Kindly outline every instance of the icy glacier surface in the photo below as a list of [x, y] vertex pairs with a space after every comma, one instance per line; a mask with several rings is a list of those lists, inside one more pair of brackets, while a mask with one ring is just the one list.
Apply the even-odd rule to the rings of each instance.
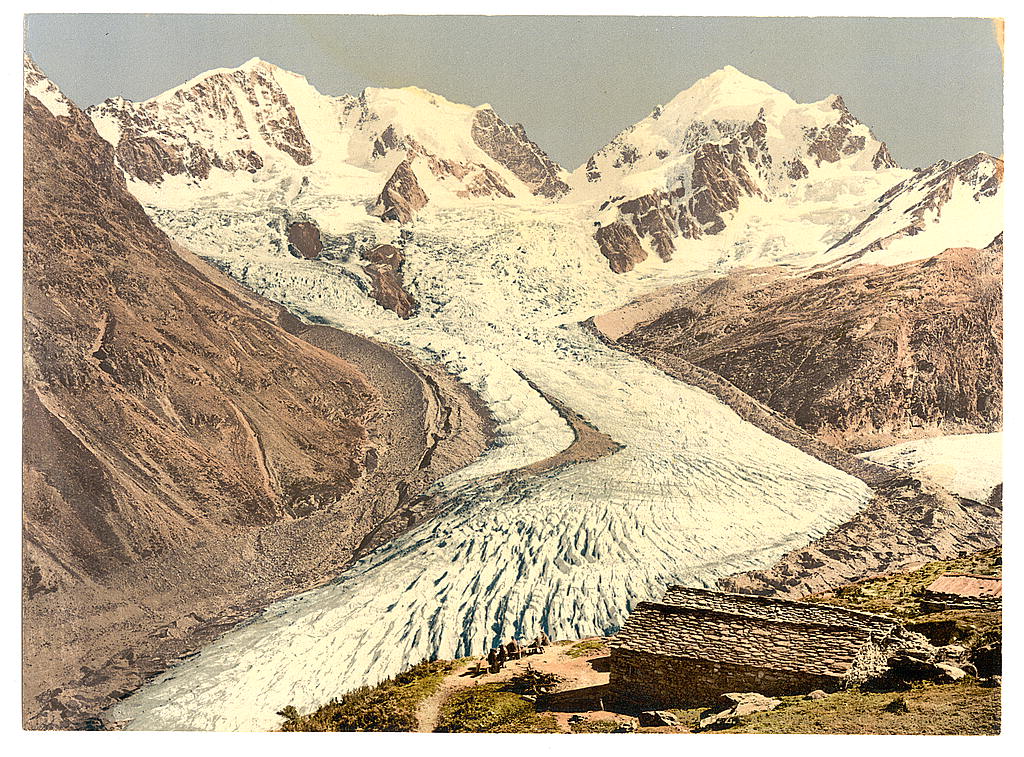
[[877, 463], [911, 471], [915, 474], [929, 478], [958, 496], [980, 502], [987, 502], [995, 487], [1003, 482], [1002, 459], [1003, 436], [1001, 432], [990, 433], [966, 434], [932, 437], [903, 443], [865, 453], [859, 456]]
[[[847, 519], [864, 505], [870, 492], [859, 482], [752, 427], [712, 396], [606, 346], [579, 322], [629, 300], [638, 293], [698, 272], [682, 270], [614, 275], [588, 245], [587, 222], [558, 207], [448, 209], [415, 220], [405, 246], [407, 286], [422, 305], [417, 317], [403, 322], [368, 298], [365, 274], [344, 245], [382, 241], [382, 223], [355, 222], [342, 203], [298, 198], [339, 251], [332, 261], [300, 261], [283, 251], [272, 213], [185, 208], [154, 214], [168, 232], [251, 287], [301, 315], [406, 347], [425, 360], [443, 364], [480, 393], [498, 421], [498, 441], [479, 461], [435, 485], [445, 505], [442, 514], [375, 551], [329, 584], [279, 602], [149, 684], [108, 713], [134, 729], [265, 729], [280, 723], [276, 712], [289, 703], [304, 712], [353, 687], [383, 679], [426, 657], [477, 654], [510, 637], [531, 637], [543, 629], [555, 639], [613, 632], [636, 603], [659, 596], [668, 582], [710, 586], [720, 576], [765, 565]], [[544, 392], [565, 402], [624, 447], [613, 455], [523, 479], [505, 473], [565, 449], [574, 439], [570, 427], [520, 373]]]

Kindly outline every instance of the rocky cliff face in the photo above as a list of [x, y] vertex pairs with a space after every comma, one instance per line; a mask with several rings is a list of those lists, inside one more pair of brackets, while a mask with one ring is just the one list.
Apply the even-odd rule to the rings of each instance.
[[634, 329], [621, 340], [636, 349], [652, 348], [673, 353], [714, 372], [825, 441], [850, 450], [870, 449], [929, 434], [999, 430], [1002, 422], [1002, 237], [985, 249], [953, 249], [924, 261], [889, 267], [863, 266], [793, 278], [772, 270], [739, 271], [721, 279], [680, 289], [671, 309]]
[[[720, 144], [704, 143], [694, 153], [689, 189], [681, 182], [669, 192], [656, 191], [619, 203], [617, 207], [622, 223], [630, 225], [639, 239], [646, 239], [661, 259], [667, 261], [671, 259], [677, 239], [694, 239], [719, 233], [727, 224], [722, 215], [738, 208], [740, 199], [746, 196], [765, 196], [757, 182], [757, 176], [766, 174], [772, 163], [764, 142], [765, 126], [762, 113], [755, 122], [734, 137]], [[608, 245], [608, 237], [599, 231], [596, 237], [602, 253], [611, 260], [609, 253], [615, 250]]]
[[417, 211], [423, 208], [430, 201], [420, 186], [409, 160], [403, 160], [397, 167], [384, 186], [377, 200], [375, 211], [383, 220], [404, 223], [411, 221]]
[[603, 255], [608, 259], [611, 270], [617, 273], [622, 273], [632, 270], [636, 264], [646, 259], [647, 253], [640, 244], [640, 240], [630, 225], [622, 221], [616, 221], [598, 230], [595, 236]]
[[524, 127], [520, 124], [510, 126], [503, 121], [489, 107], [476, 111], [471, 132], [473, 140], [484, 152], [511, 171], [537, 195], [554, 199], [568, 191], [569, 187], [560, 177], [561, 170], [527, 135]]

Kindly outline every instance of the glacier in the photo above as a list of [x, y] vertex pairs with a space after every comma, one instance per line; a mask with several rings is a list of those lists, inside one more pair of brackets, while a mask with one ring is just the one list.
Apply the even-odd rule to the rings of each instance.
[[[479, 461], [437, 483], [433, 493], [444, 502], [441, 514], [375, 551], [323, 586], [275, 604], [150, 683], [107, 713], [131, 729], [248, 730], [274, 728], [285, 704], [307, 711], [347, 690], [387, 678], [422, 658], [477, 655], [500, 641], [533, 636], [541, 630], [558, 639], [613, 632], [636, 603], [657, 597], [668, 583], [710, 586], [720, 576], [764, 566], [855, 514], [869, 498], [868, 487], [746, 423], [717, 399], [605, 345], [580, 322], [649, 290], [701, 272], [679, 268], [675, 273], [615, 275], [586, 248], [586, 219], [555, 206], [499, 205], [439, 210], [414, 222], [406, 248], [405, 283], [422, 305], [417, 317], [403, 322], [368, 298], [356, 264], [345, 259], [305, 261], [286, 254], [268, 230], [275, 211], [221, 211], [194, 207], [153, 213], [165, 230], [251, 288], [306, 318], [360, 333], [410, 350], [422, 360], [442, 364], [480, 394], [497, 421], [497, 440]], [[536, 388], [568, 404], [623, 447], [601, 459], [522, 478], [509, 472], [570, 446], [573, 431]], [[304, 207], [325, 230], [379, 238], [381, 223], [332, 217], [333, 204], [319, 196]]]

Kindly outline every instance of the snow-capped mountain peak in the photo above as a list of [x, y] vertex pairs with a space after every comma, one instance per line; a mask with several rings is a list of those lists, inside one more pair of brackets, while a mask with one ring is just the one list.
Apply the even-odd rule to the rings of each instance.
[[[252, 193], [256, 205], [290, 208], [300, 194], [314, 196], [338, 218], [362, 219], [369, 213], [387, 222], [409, 223], [422, 211], [489, 202], [533, 205], [558, 200], [592, 225], [594, 244], [614, 271], [625, 273], [646, 259], [700, 258], [708, 264], [722, 256], [770, 266], [783, 259], [854, 260], [863, 251], [913, 236], [888, 250], [912, 246], [905, 254], [936, 254], [921, 234], [949, 218], [944, 197], [965, 195], [965, 212], [992, 206], [1001, 180], [981, 194], [965, 172], [946, 173], [937, 165], [932, 174], [952, 177], [950, 187], [921, 189], [932, 198], [921, 205], [914, 187], [902, 198], [915, 207], [912, 223], [902, 217], [886, 191], [914, 176], [899, 167], [885, 145], [851, 111], [839, 94], [807, 104], [729, 65], [698, 80], [613, 139], [571, 175], [556, 165], [519, 125], [506, 123], [489, 104], [466, 105], [420, 87], [368, 88], [358, 95], [323, 95], [303, 77], [256, 57], [236, 68], [211, 70], [142, 103], [113, 98], [87, 111], [101, 134], [110, 143], [135, 195], [151, 207], [193, 207], [196, 198]], [[883, 203], [890, 209], [872, 220]]]
[[749, 76], [729, 65], [698, 81], [672, 99], [664, 108], [664, 114], [678, 118], [693, 120], [712, 117], [749, 117], [752, 109], [755, 116], [759, 108], [771, 105], [777, 101], [779, 105], [792, 107], [796, 104], [789, 96], [764, 82]]
[[257, 67], [272, 70], [279, 70], [279, 67], [257, 56], [254, 56], [241, 65], [238, 69], [245, 70], [250, 70]]
[[139, 191], [160, 205], [159, 195], [180, 195], [190, 186], [216, 193], [230, 187], [301, 182], [369, 208], [386, 218], [405, 222], [428, 201], [445, 205], [480, 199], [556, 197], [565, 192], [564, 173], [527, 136], [521, 125], [509, 126], [487, 105], [465, 106], [418, 87], [365, 89], [358, 97], [323, 95], [304, 78], [256, 57], [236, 68], [211, 70], [140, 104], [114, 97], [88, 111], [102, 136], [114, 145], [119, 166], [140, 186]]
[[38, 99], [54, 116], [63, 117], [70, 115], [72, 104], [52, 81], [48, 79], [35, 63], [33, 59], [26, 54], [24, 58], [24, 86], [25, 92]]
[[[595, 238], [614, 271], [627, 271], [653, 253], [668, 262], [680, 242], [720, 234], [747, 199], [763, 203], [792, 194], [796, 186], [841, 174], [869, 176], [898, 167], [884, 144], [848, 110], [842, 98], [834, 94], [818, 102], [802, 104], [768, 84], [728, 66], [701, 79], [617, 137], [591, 157], [570, 179], [570, 199], [591, 207], [598, 227]], [[902, 173], [885, 178], [887, 186], [905, 177]]]

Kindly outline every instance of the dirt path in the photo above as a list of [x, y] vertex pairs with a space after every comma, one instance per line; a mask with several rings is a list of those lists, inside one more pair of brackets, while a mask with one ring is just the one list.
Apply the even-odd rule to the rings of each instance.
[[451, 693], [472, 684], [472, 680], [464, 677], [467, 670], [475, 663], [458, 664], [444, 679], [436, 692], [421, 703], [416, 714], [418, 725], [417, 732], [424, 733], [433, 733], [439, 722], [441, 706]]
[[441, 708], [446, 700], [456, 691], [482, 684], [501, 683], [524, 671], [528, 665], [539, 671], [557, 675], [561, 681], [540, 711], [553, 715], [564, 732], [571, 732], [569, 718], [577, 714], [593, 720], [631, 720], [628, 716], [606, 710], [605, 698], [609, 676], [607, 664], [608, 648], [599, 646], [575, 657], [569, 653], [579, 643], [599, 641], [599, 636], [577, 641], [551, 644], [541, 653], [508, 662], [500, 672], [475, 675], [474, 671], [477, 661], [482, 660], [482, 656], [467, 659], [458, 664], [443, 680], [437, 691], [422, 702], [417, 710], [418, 732], [433, 732], [439, 724]]

